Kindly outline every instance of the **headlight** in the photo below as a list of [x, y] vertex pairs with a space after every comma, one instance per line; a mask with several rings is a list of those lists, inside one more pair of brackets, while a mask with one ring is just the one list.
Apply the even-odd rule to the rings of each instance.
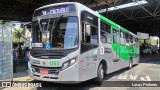
[[72, 59], [63, 63], [63, 67], [62, 70], [67, 68], [72, 65], [76, 63], [76, 62], [77, 61], [75, 57], [74, 59]]

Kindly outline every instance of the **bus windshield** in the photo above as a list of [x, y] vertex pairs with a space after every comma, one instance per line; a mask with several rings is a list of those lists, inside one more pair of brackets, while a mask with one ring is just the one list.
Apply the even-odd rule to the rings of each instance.
[[72, 48], [78, 45], [78, 21], [77, 17], [71, 16], [73, 17], [64, 17], [54, 18], [44, 19], [37, 21], [33, 22], [32, 27], [32, 43], [42, 43], [42, 47], [48, 43], [51, 45], [51, 48], [62, 48], [66, 49], [68, 48]]

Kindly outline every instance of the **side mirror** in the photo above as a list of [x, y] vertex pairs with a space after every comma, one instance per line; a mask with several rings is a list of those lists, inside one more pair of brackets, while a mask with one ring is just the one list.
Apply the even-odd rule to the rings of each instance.
[[91, 26], [90, 25], [86, 25], [86, 31], [85, 31], [87, 36], [90, 36], [91, 34]]
[[27, 23], [29, 24], [24, 24], [23, 27], [23, 33], [21, 34], [25, 35], [26, 33], [27, 28], [31, 28], [31, 23]]

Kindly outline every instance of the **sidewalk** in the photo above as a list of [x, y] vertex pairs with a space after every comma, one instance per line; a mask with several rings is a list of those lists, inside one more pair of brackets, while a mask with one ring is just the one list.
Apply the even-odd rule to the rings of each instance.
[[[24, 65], [20, 66], [21, 65], [17, 66], [17, 73], [13, 73], [13, 81], [32, 81], [32, 79], [28, 76], [28, 72], [25, 70], [25, 66]], [[3, 88], [1, 89], [0, 87], [0, 90], [38, 90], [36, 88], [30, 87], [25, 88], [27, 87], [23, 88], [25, 87], [6, 87], [8, 88]]]
[[31, 81], [32, 79], [28, 76], [28, 72], [17, 72], [19, 73], [14, 73], [14, 74], [13, 77], [14, 75], [13, 81]]
[[17, 66], [17, 72], [15, 73], [13, 73], [13, 81], [30, 81], [33, 80], [29, 77], [28, 73], [29, 72], [25, 70], [25, 66], [24, 65], [20, 66], [21, 65]]

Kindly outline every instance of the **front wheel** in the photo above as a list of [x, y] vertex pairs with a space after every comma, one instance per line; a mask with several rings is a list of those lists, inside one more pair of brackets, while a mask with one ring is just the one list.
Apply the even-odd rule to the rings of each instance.
[[96, 80], [95, 78], [97, 84], [100, 85], [101, 85], [101, 84], [103, 81], [104, 76], [104, 72], [103, 65], [101, 63], [98, 69], [97, 74]]

